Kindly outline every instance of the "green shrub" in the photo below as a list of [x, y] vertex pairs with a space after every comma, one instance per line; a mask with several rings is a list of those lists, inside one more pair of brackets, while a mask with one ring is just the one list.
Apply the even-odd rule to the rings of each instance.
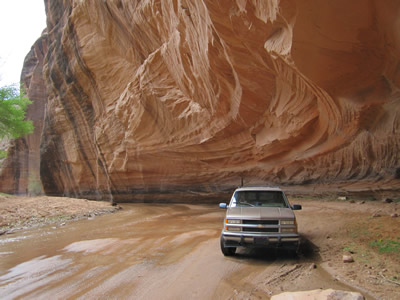
[[0, 150], [0, 159], [3, 159], [7, 157], [8, 156], [8, 152], [3, 150]]
[[369, 245], [374, 248], [377, 248], [379, 253], [399, 253], [400, 255], [400, 239], [396, 240], [398, 241], [390, 240], [386, 240], [378, 239], [380, 240], [371, 241]]

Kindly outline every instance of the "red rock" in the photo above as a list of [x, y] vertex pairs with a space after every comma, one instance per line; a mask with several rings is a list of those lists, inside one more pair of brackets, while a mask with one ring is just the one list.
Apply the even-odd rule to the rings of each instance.
[[43, 126], [47, 96], [47, 92], [44, 86], [43, 73], [43, 64], [47, 49], [47, 32], [43, 32], [42, 36], [34, 44], [25, 59], [21, 77], [22, 84], [27, 96], [33, 103], [28, 107], [26, 115], [27, 119], [32, 120], [35, 128], [33, 134], [12, 141], [8, 152], [8, 157], [3, 163], [0, 175], [0, 191], [5, 193], [14, 194], [39, 194], [43, 192], [40, 177], [40, 143]]
[[[40, 175], [46, 194], [102, 199], [112, 199], [129, 201], [145, 199], [171, 201], [194, 200], [211, 195], [213, 198], [239, 184], [241, 176], [246, 183], [293, 184], [331, 184], [360, 181], [358, 188], [364, 190], [385, 181], [385, 188], [399, 189], [398, 162], [400, 143], [400, 105], [397, 94], [400, 84], [399, 65], [400, 49], [397, 12], [400, 8], [400, 3], [392, 1], [268, 1], [226, 1], [222, 4], [212, 0], [189, 1], [183, 6], [176, 6], [173, 1], [92, 1], [46, 0], [48, 35], [42, 70], [44, 82], [32, 81], [28, 89], [44, 91], [46, 103], [46, 112], [40, 144], [35, 153], [40, 153]], [[27, 184], [13, 185], [13, 177], [18, 171], [32, 168], [19, 163], [5, 176], [15, 193]], [[27, 182], [27, 172], [23, 171], [23, 178]], [[42, 66], [38, 59], [37, 68]]]
[[343, 262], [346, 263], [350, 263], [354, 262], [354, 260], [352, 256], [350, 255], [343, 255]]
[[363, 295], [357, 292], [342, 291], [340, 290], [327, 289], [325, 290], [313, 290], [309, 291], [289, 292], [285, 292], [278, 295], [271, 296], [271, 300], [289, 300], [287, 299], [296, 300], [307, 300], [311, 299], [322, 300], [338, 299], [355, 300], [363, 300], [365, 299]]

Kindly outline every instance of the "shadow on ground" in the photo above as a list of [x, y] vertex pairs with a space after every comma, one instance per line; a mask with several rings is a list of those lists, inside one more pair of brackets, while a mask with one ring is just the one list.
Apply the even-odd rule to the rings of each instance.
[[306, 262], [313, 262], [318, 263], [321, 258], [319, 254], [319, 248], [309, 240], [303, 236], [301, 242], [299, 249], [296, 253], [296, 251], [280, 248], [238, 248], [235, 255], [233, 257], [235, 260], [250, 261], [267, 262], [265, 263], [274, 262], [283, 262], [292, 261], [297, 263]]

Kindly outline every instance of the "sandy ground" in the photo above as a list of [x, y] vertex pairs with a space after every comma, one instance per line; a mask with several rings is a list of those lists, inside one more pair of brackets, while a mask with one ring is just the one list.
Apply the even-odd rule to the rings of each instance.
[[3, 234], [26, 228], [42, 225], [55, 223], [60, 224], [64, 223], [68, 221], [94, 217], [102, 214], [114, 212], [120, 207], [112, 207], [110, 203], [97, 201], [90, 201], [83, 199], [78, 199], [62, 197], [49, 197], [45, 196], [33, 197], [20, 197], [4, 194], [0, 194], [0, 234]]
[[[3, 234], [0, 238], [0, 296], [12, 298], [83, 298], [157, 299], [266, 299], [283, 291], [295, 291], [325, 288], [359, 291], [368, 299], [397, 299], [400, 292], [400, 219], [394, 215], [400, 213], [400, 204], [361, 200], [329, 201], [322, 199], [291, 197], [290, 202], [303, 205], [303, 210], [296, 212], [300, 234], [304, 239], [298, 258], [279, 251], [255, 251], [241, 250], [233, 257], [224, 257], [219, 250], [219, 236], [225, 212], [214, 206], [174, 204], [163, 205], [147, 204], [123, 204], [120, 212], [99, 217], [95, 215], [115, 210], [107, 203], [65, 198], [40, 197], [36, 198], [4, 197], [0, 199], [0, 211], [3, 223], [16, 225], [6, 225], [11, 234]], [[13, 232], [12, 228], [48, 223], [50, 219], [53, 225]], [[349, 255], [355, 260], [351, 263], [343, 263], [343, 255]], [[67, 222], [80, 218], [77, 222]]]
[[[319, 256], [319, 265], [337, 280], [358, 288], [374, 298], [381, 299], [397, 299], [400, 292], [400, 218], [396, 216], [400, 215], [400, 203], [385, 203], [381, 201], [366, 201], [362, 199], [342, 201], [333, 201], [298, 199], [291, 200], [303, 205], [304, 209], [297, 214], [300, 231], [304, 239], [314, 248], [313, 252]], [[354, 259], [354, 263], [343, 263], [343, 255], [350, 256]]]

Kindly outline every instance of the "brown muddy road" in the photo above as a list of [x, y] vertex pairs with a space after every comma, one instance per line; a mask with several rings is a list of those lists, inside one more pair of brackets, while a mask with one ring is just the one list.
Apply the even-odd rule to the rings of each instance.
[[[69, 223], [64, 226], [36, 228], [0, 237], [0, 299], [9, 299], [187, 299], [267, 299], [283, 290], [307, 290], [321, 288], [332, 288], [350, 290], [354, 289], [344, 285], [327, 274], [318, 264], [320, 260], [318, 252], [306, 253], [295, 258], [287, 254], [271, 251], [262, 251], [252, 252], [240, 251], [235, 257], [225, 258], [219, 250], [219, 236], [225, 212], [214, 206], [190, 205], [178, 205], [125, 204], [121, 212], [88, 220]], [[299, 226], [301, 232], [302, 224], [300, 211]], [[315, 269], [313, 263], [319, 266]]]

